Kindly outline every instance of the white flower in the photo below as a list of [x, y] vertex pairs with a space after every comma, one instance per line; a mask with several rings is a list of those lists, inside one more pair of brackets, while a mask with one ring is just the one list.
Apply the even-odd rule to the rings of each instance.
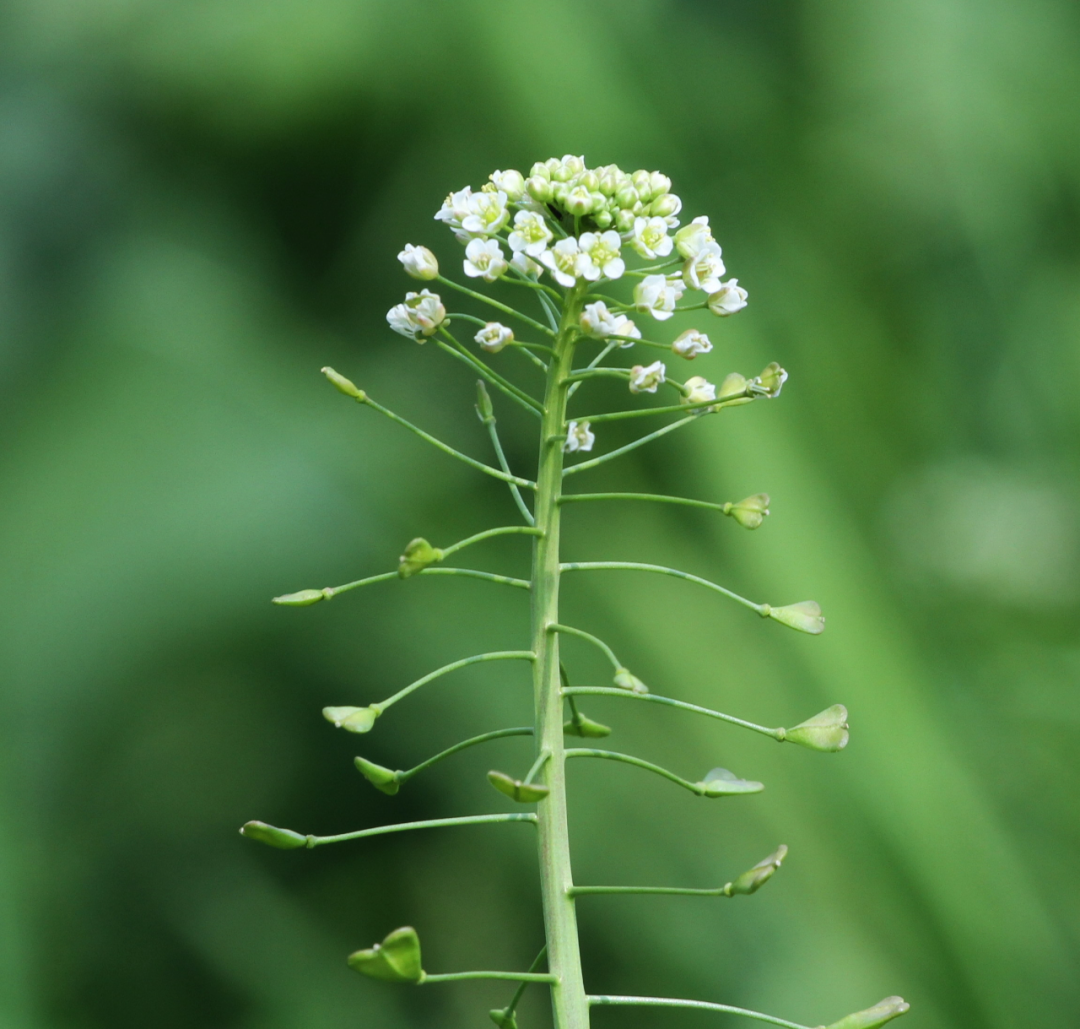
[[462, 231], [463, 220], [471, 214], [470, 205], [473, 194], [470, 186], [466, 186], [460, 191], [449, 194], [439, 211], [435, 214], [434, 218], [444, 222], [455, 231], [457, 238], [463, 240], [469, 238], [467, 233]]
[[[611, 312], [602, 300], [584, 306], [580, 321], [581, 327], [587, 336], [596, 339], [605, 339], [610, 336], [631, 337], [636, 340], [641, 338], [640, 331], [634, 322], [624, 314]], [[623, 347], [632, 346], [632, 341], [618, 344]]]
[[716, 386], [700, 376], [693, 376], [684, 382], [685, 392], [681, 401], [686, 404], [691, 404], [716, 400]]
[[[641, 333], [639, 329], [633, 321], [625, 315], [621, 314], [615, 316], [615, 326], [611, 336], [628, 337], [632, 339], [641, 339]], [[629, 341], [619, 342], [619, 346], [624, 349], [633, 346], [633, 342]]]
[[533, 279], [538, 279], [543, 269], [538, 263], [534, 261], [523, 251], [519, 251], [514, 254], [510, 262], [510, 264], [527, 277]]
[[738, 279], [732, 279], [727, 282], [720, 284], [720, 288], [709, 296], [707, 302], [709, 310], [717, 316], [727, 316], [735, 313], [746, 307], [748, 295], [747, 291], [738, 285]]
[[387, 314], [387, 321], [392, 329], [407, 337], [416, 339], [418, 335], [432, 336], [446, 317], [446, 311], [438, 295], [424, 288], [420, 293], [408, 292], [404, 302], [392, 308]]
[[461, 221], [462, 230], [470, 235], [487, 236], [497, 233], [509, 222], [510, 213], [507, 209], [507, 194], [499, 189], [493, 192], [484, 191], [470, 195], [468, 202], [468, 213]]
[[565, 453], [572, 453], [580, 451], [590, 451], [595, 441], [595, 435], [590, 430], [588, 422], [569, 421], [567, 428], [567, 436], [562, 448]]
[[397, 255], [405, 270], [411, 277], [423, 280], [431, 280], [437, 277], [439, 273], [439, 267], [436, 257], [428, 248], [421, 246], [417, 247], [406, 243], [404, 250]]
[[619, 279], [625, 271], [625, 263], [620, 257], [621, 239], [618, 233], [612, 229], [601, 233], [584, 232], [579, 239], [580, 258], [578, 264], [578, 274], [592, 282], [603, 276], [608, 279]]
[[712, 294], [721, 288], [721, 277], [726, 270], [721, 254], [721, 247], [716, 242], [706, 242], [698, 251], [696, 255], [686, 261], [683, 270], [683, 280], [688, 288], [699, 289]]
[[689, 329], [678, 336], [672, 343], [672, 349], [674, 353], [691, 361], [696, 355], [708, 353], [712, 350], [713, 346], [707, 335], [695, 329]]
[[497, 353], [514, 340], [514, 335], [511, 329], [497, 322], [490, 322], [475, 334], [474, 339], [480, 346], [484, 350], [491, 353]]
[[636, 252], [642, 257], [650, 260], [670, 254], [674, 243], [668, 233], [668, 224], [663, 218], [657, 217], [648, 218], [638, 217], [634, 221], [631, 245]]
[[553, 236], [552, 232], [545, 219], [541, 214], [529, 211], [518, 211], [514, 218], [514, 228], [509, 235], [508, 242], [515, 254], [523, 252], [530, 257], [537, 258], [543, 253]]
[[508, 265], [497, 240], [472, 239], [466, 246], [464, 266], [464, 271], [467, 276], [475, 278], [482, 277], [488, 282], [493, 282], [506, 273]]
[[687, 259], [692, 259], [705, 244], [713, 242], [713, 238], [707, 216], [701, 216], [696, 218], [688, 225], [678, 230], [674, 237], [676, 249], [681, 256]]
[[513, 202], [520, 200], [525, 192], [525, 179], [518, 170], [497, 170], [488, 177], [497, 189], [505, 193], [508, 199]]
[[656, 320], [665, 320], [671, 317], [677, 302], [683, 294], [683, 286], [678, 278], [669, 279], [660, 274], [647, 275], [635, 287], [634, 294], [635, 306], [639, 311], [651, 313]]
[[659, 384], [665, 383], [666, 366], [659, 360], [648, 366], [637, 365], [632, 368], [629, 387], [631, 393], [639, 393], [644, 392], [655, 393]]
[[577, 240], [571, 237], [559, 240], [551, 249], [545, 251], [539, 255], [540, 260], [549, 270], [556, 281], [567, 288], [575, 286], [578, 263], [580, 252]]

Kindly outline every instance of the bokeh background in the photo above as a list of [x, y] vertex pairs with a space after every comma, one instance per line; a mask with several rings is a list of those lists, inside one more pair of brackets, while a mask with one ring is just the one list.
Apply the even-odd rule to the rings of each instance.
[[[484, 982], [410, 991], [360, 979], [343, 958], [402, 923], [420, 928], [428, 970], [525, 966], [541, 941], [531, 834], [507, 825], [425, 833], [289, 854], [257, 847], [235, 833], [248, 817], [321, 834], [411, 818], [505, 809], [483, 773], [526, 767], [520, 739], [472, 751], [387, 799], [353, 772], [353, 753], [404, 768], [461, 737], [527, 718], [526, 673], [509, 665], [460, 673], [399, 706], [366, 738], [335, 732], [318, 713], [326, 703], [369, 703], [456, 656], [526, 643], [526, 598], [481, 583], [436, 579], [389, 584], [300, 611], [271, 607], [270, 595], [387, 570], [414, 534], [445, 544], [514, 515], [506, 492], [333, 393], [317, 371], [330, 362], [392, 407], [486, 457], [467, 372], [387, 331], [383, 314], [409, 286], [394, 256], [405, 241], [430, 244], [451, 267], [457, 246], [431, 216], [448, 190], [563, 152], [670, 173], [690, 215], [707, 212], [752, 306], [737, 318], [708, 326], [718, 347], [692, 369], [713, 379], [780, 360], [792, 374], [781, 401], [731, 410], [574, 484], [576, 488], [656, 489], [721, 500], [770, 491], [774, 514], [756, 534], [704, 513], [639, 505], [583, 505], [566, 511], [569, 557], [673, 562], [773, 604], [815, 597], [830, 618], [824, 637], [798, 636], [685, 584], [618, 573], [567, 580], [567, 619], [606, 636], [655, 691], [788, 726], [837, 700], [851, 708], [852, 745], [840, 756], [814, 754], [650, 706], [596, 700], [584, 710], [617, 728], [612, 741], [694, 778], [717, 763], [768, 784], [761, 797], [707, 803], [623, 767], [573, 766], [572, 827], [578, 881], [719, 885], [785, 841], [792, 850], [783, 871], [755, 898], [713, 902], [674, 897], [590, 898], [579, 905], [590, 989], [723, 999], [817, 1026], [897, 992], [912, 1001], [911, 1029], [1074, 1025], [1078, 998], [1077, 822], [1080, 296], [1080, 14], [1068, 0], [538, 0], [186, 0], [9, 0], [0, 11], [0, 636], [0, 1025], [7, 1029], [477, 1027], [510, 991]], [[716, 1025], [717, 1016], [607, 1008], [594, 1014], [596, 1028]], [[513, 538], [469, 553], [477, 567], [522, 571], [527, 547]], [[499, 405], [512, 463], [529, 471], [532, 426]], [[571, 642], [565, 648], [577, 683], [607, 679], [598, 656]], [[522, 1005], [522, 1029], [551, 1024], [539, 991]]]

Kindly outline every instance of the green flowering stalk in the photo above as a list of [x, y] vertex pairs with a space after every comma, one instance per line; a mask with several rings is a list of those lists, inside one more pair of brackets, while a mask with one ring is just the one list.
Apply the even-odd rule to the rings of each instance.
[[[680, 382], [655, 350], [689, 362], [714, 351], [708, 335], [696, 327], [664, 340], [663, 325], [678, 311], [700, 311], [707, 317], [728, 317], [747, 307], [747, 291], [728, 272], [705, 215], [680, 226], [681, 201], [661, 172], [625, 172], [613, 165], [589, 169], [580, 156], [537, 162], [527, 177], [516, 170], [496, 171], [478, 192], [466, 187], [449, 195], [436, 215], [464, 246], [463, 275], [475, 285], [498, 282], [519, 287], [532, 308], [531, 314], [445, 276], [429, 248], [407, 244], [398, 256], [407, 275], [455, 292], [481, 313], [448, 311], [442, 296], [426, 285], [387, 312], [389, 328], [420, 344], [428, 343], [479, 375], [476, 411], [491, 440], [496, 466], [458, 451], [384, 406], [332, 368], [322, 372], [340, 393], [374, 410], [477, 471], [506, 483], [521, 519], [440, 548], [419, 537], [404, 546], [397, 568], [333, 587], [306, 589], [274, 598], [282, 606], [309, 606], [359, 587], [424, 575], [464, 576], [531, 592], [531, 645], [528, 651], [493, 651], [454, 660], [378, 702], [325, 707], [323, 714], [335, 726], [358, 735], [369, 733], [390, 707], [443, 676], [475, 663], [509, 660], [530, 664], [536, 709], [532, 725], [485, 732], [450, 747], [409, 770], [389, 769], [357, 755], [356, 768], [375, 788], [392, 797], [414, 776], [466, 749], [506, 736], [532, 737], [532, 760], [516, 774], [492, 769], [488, 781], [503, 797], [531, 811], [449, 817], [372, 827], [334, 836], [305, 835], [252, 820], [240, 832], [275, 849], [299, 849], [417, 829], [515, 822], [532, 825], [537, 834], [545, 934], [537, 959], [528, 971], [462, 971], [431, 975], [422, 969], [419, 936], [411, 926], [394, 930], [380, 943], [350, 955], [348, 965], [370, 977], [398, 983], [426, 984], [480, 978], [511, 980], [520, 984], [507, 1007], [489, 1012], [497, 1027], [516, 1029], [516, 1007], [528, 983], [549, 987], [556, 1029], [587, 1029], [592, 1005], [636, 1005], [693, 1008], [735, 1014], [794, 1029], [807, 1028], [773, 1016], [709, 1001], [587, 994], [575, 921], [578, 898], [596, 894], [651, 893], [723, 898], [752, 895], [777, 872], [788, 851], [784, 845], [752, 868], [717, 888], [575, 885], [567, 825], [567, 760], [604, 759], [652, 773], [704, 799], [751, 795], [765, 787], [721, 767], [689, 778], [632, 755], [606, 749], [565, 746], [564, 736], [600, 740], [613, 732], [578, 709], [579, 698], [597, 696], [660, 704], [822, 752], [840, 751], [848, 742], [847, 709], [839, 703], [789, 729], [769, 727], [650, 691], [606, 642], [585, 629], [560, 622], [560, 581], [567, 572], [622, 570], [672, 576], [705, 588], [787, 627], [812, 635], [824, 631], [824, 616], [813, 600], [781, 606], [756, 603], [691, 572], [646, 563], [614, 561], [562, 562], [559, 527], [566, 504], [638, 501], [692, 506], [724, 514], [752, 531], [769, 515], [769, 495], [760, 493], [732, 503], [641, 493], [564, 493], [567, 480], [712, 414], [779, 395], [788, 375], [776, 362], [750, 378], [733, 371], [717, 384], [698, 374]], [[531, 536], [532, 572], [527, 580], [445, 564], [455, 553], [497, 535]], [[537, 469], [531, 480], [512, 472], [500, 441], [490, 388], [539, 421]], [[600, 650], [612, 666], [611, 685], [572, 687], [559, 650], [562, 636], [573, 636]], [[629, 398], [664, 397], [657, 403], [579, 414], [577, 392], [601, 377], [625, 382]], [[675, 417], [628, 443], [589, 458], [612, 420]], [[908, 1010], [901, 998], [893, 997], [834, 1023], [835, 1029], [878, 1026]], [[656, 359], [625, 364], [618, 352], [644, 350]], [[522, 370], [543, 381], [542, 393], [518, 384]]]

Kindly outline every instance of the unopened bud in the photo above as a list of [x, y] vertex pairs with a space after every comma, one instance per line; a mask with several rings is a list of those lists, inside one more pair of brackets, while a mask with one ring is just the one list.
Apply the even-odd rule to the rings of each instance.
[[615, 227], [621, 233], [627, 233], [633, 231], [635, 220], [635, 215], [633, 211], [629, 209], [621, 209], [616, 212], [615, 219]]
[[631, 178], [632, 183], [635, 189], [643, 199], [649, 196], [651, 191], [650, 174], [644, 170], [639, 170], [632, 173]]
[[356, 386], [353, 382], [327, 365], [320, 370], [331, 384], [342, 393], [348, 396], [361, 401], [366, 400], [366, 394]]
[[771, 362], [760, 374], [751, 381], [750, 386], [753, 392], [771, 398], [779, 396], [788, 376], [786, 371], [776, 362]]
[[671, 187], [671, 179], [667, 176], [657, 171], [653, 171], [649, 177], [649, 189], [651, 197], [657, 197], [669, 192]]
[[728, 896], [753, 894], [779, 869], [788, 851], [787, 845], [780, 845], [776, 851], [739, 876], [732, 882], [726, 885], [725, 892]]
[[612, 731], [609, 727], [594, 721], [579, 712], [576, 716], [564, 723], [564, 734], [587, 738], [602, 738], [610, 735]]
[[608, 169], [600, 177], [598, 187], [599, 191], [607, 197], [613, 196], [619, 187], [620, 180], [616, 170]]
[[770, 617], [794, 629], [810, 634], [820, 634], [825, 628], [825, 619], [817, 602], [813, 601], [806, 601], [782, 607], [772, 607], [764, 604], [761, 613], [763, 617]]
[[593, 208], [593, 195], [585, 186], [574, 186], [567, 194], [564, 204], [568, 213], [577, 216], [587, 215]]
[[535, 162], [530, 170], [530, 177], [540, 177], [546, 179], [550, 179], [550, 170], [547, 162]]
[[602, 230], [606, 230], [612, 225], [614, 218], [611, 212], [605, 208], [599, 210], [595, 204], [592, 217], [598, 228]]
[[298, 849], [307, 845], [307, 837], [290, 830], [278, 828], [259, 821], [250, 821], [240, 828], [240, 833], [245, 837], [278, 849]]
[[649, 207], [649, 212], [650, 216], [666, 218], [676, 215], [681, 211], [682, 205], [682, 201], [676, 194], [666, 193], [653, 200]]
[[894, 1018], [907, 1012], [911, 1006], [901, 997], [894, 996], [886, 998], [871, 1008], [851, 1014], [832, 1024], [826, 1029], [876, 1029]]
[[828, 752], [836, 752], [842, 750], [849, 741], [848, 711], [844, 705], [836, 704], [791, 729], [785, 730], [783, 739], [814, 750]]
[[541, 801], [549, 795], [549, 787], [536, 783], [526, 784], [501, 772], [493, 770], [488, 773], [487, 777], [492, 786], [505, 795], [518, 803], [531, 803]]
[[272, 598], [273, 603], [284, 606], [308, 606], [328, 598], [325, 590], [313, 589], [306, 589]]
[[525, 191], [525, 179], [518, 170], [507, 170], [493, 172], [489, 178], [496, 188], [506, 193], [507, 199], [513, 202], [520, 200]]
[[620, 688], [629, 690], [637, 693], [644, 694], [649, 692], [648, 687], [625, 667], [621, 667], [616, 670], [613, 680], [614, 685]]
[[702, 796], [713, 798], [717, 797], [761, 792], [764, 788], [763, 783], [741, 779], [725, 768], [717, 767], [707, 773], [703, 780], [695, 784]]
[[764, 519], [769, 513], [770, 498], [768, 494], [760, 493], [746, 498], [736, 503], [728, 502], [723, 505], [723, 513], [734, 518], [743, 528], [752, 529], [759, 528]]
[[350, 955], [347, 960], [349, 967], [372, 978], [394, 982], [420, 982], [424, 977], [421, 962], [420, 944], [416, 931], [411, 927], [402, 927], [391, 932], [380, 944], [376, 944], [371, 948], [358, 951]]
[[589, 170], [579, 176], [578, 183], [588, 189], [591, 194], [599, 191], [599, 177], [595, 171]]
[[489, 1018], [501, 1029], [518, 1029], [515, 1013], [508, 1007], [503, 1009], [491, 1009], [489, 1012]]
[[494, 421], [494, 412], [492, 402], [483, 380], [477, 380], [477, 399], [476, 408], [478, 416], [483, 424], [487, 424]]
[[323, 716], [337, 727], [356, 733], [365, 733], [370, 731], [382, 711], [375, 705], [367, 707], [339, 706], [329, 706], [322, 709]]
[[423, 246], [415, 246], [411, 244], [406, 244], [404, 249], [397, 255], [407, 274], [414, 278], [422, 280], [433, 280], [439, 276], [439, 267], [437, 259], [431, 250]]
[[443, 558], [443, 553], [440, 549], [433, 547], [424, 538], [416, 538], [409, 542], [399, 560], [398, 574], [400, 578], [407, 578], [416, 574], [432, 564], [440, 562]]
[[632, 210], [635, 204], [639, 202], [639, 196], [637, 191], [631, 184], [624, 184], [616, 191], [615, 198], [619, 207], [625, 210]]
[[552, 197], [552, 185], [549, 178], [534, 175], [525, 181], [525, 189], [533, 199], [540, 203], [547, 203], [551, 201]]
[[354, 760], [354, 765], [375, 788], [388, 795], [394, 795], [398, 793], [400, 788], [400, 777], [399, 773], [358, 756]]

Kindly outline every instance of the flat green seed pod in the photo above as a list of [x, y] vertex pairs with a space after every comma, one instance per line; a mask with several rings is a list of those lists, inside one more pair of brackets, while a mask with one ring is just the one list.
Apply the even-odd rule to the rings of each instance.
[[765, 786], [759, 782], [745, 780], [736, 776], [728, 770], [723, 768], [714, 768], [696, 785], [707, 798], [746, 794], [761, 792]]
[[240, 828], [240, 833], [245, 837], [278, 849], [298, 849], [307, 845], [307, 837], [291, 830], [278, 828], [260, 821], [250, 821]]
[[418, 982], [423, 978], [420, 945], [417, 933], [412, 927], [402, 927], [391, 932], [381, 943], [349, 955], [347, 962], [350, 968], [370, 977], [391, 982]]
[[512, 778], [504, 773], [493, 770], [488, 773], [488, 779], [492, 786], [505, 795], [518, 803], [532, 803], [542, 800], [549, 795], [549, 787], [534, 783], [526, 784]]
[[375, 788], [388, 795], [396, 795], [401, 787], [398, 773], [361, 757], [357, 755], [354, 759], [354, 765]]

